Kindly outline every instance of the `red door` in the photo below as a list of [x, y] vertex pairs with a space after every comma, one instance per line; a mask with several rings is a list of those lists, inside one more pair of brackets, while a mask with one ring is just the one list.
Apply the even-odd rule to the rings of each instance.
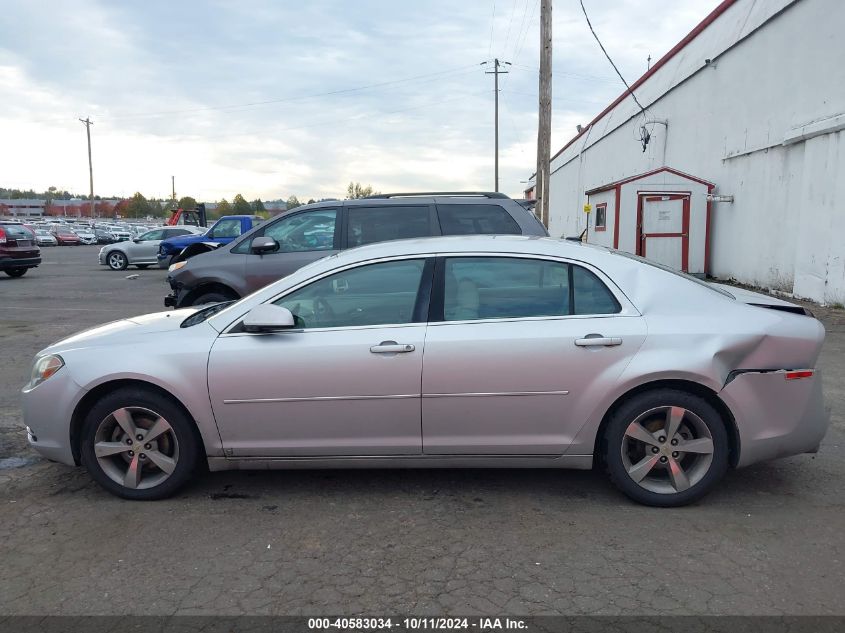
[[688, 272], [690, 211], [690, 194], [684, 193], [649, 193], [638, 195], [637, 244], [637, 254], [656, 262], [684, 272]]

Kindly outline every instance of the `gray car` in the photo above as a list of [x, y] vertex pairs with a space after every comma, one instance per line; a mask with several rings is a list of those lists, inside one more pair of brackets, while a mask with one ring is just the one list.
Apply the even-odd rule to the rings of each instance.
[[482, 192], [461, 192], [457, 193], [419, 193], [385, 194], [357, 200], [329, 201], [304, 206], [266, 222], [227, 245], [171, 266], [168, 278], [172, 291], [165, 299], [165, 306], [184, 307], [240, 298], [291, 273], [309, 263], [342, 250], [380, 241], [442, 235], [504, 234], [547, 236], [546, 230], [529, 208], [500, 193]]
[[642, 503], [669, 507], [693, 502], [712, 489], [729, 468], [818, 449], [828, 424], [816, 362], [825, 336], [823, 326], [799, 306], [751, 292], [717, 287], [619, 252], [560, 240], [511, 236], [464, 236], [392, 241], [352, 249], [308, 265], [240, 301], [160, 313], [110, 323], [60, 341], [37, 354], [29, 384], [23, 389], [23, 409], [30, 444], [47, 458], [70, 465], [81, 464], [109, 491], [129, 499], [154, 499], [173, 494], [203, 461], [211, 469], [333, 467], [530, 467], [588, 469], [600, 463], [623, 493]]
[[158, 228], [148, 231], [133, 239], [106, 245], [99, 251], [98, 258], [99, 264], [107, 266], [113, 270], [124, 270], [131, 264], [143, 269], [157, 263], [157, 257], [159, 246], [162, 240], [172, 237], [189, 234], [200, 234], [207, 230], [203, 227], [179, 226]]

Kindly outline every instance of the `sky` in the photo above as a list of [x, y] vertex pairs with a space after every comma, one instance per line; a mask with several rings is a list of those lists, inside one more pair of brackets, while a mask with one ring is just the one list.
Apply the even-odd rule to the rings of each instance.
[[[96, 0], [5, 0], [0, 36], [0, 187], [43, 190], [50, 186], [78, 193], [88, 192], [88, 168], [84, 118], [91, 117], [95, 195], [170, 197], [173, 175], [177, 194], [211, 202], [241, 193], [248, 199], [343, 197], [348, 181], [370, 184], [379, 191], [492, 190], [494, 185], [494, 78], [486, 73], [495, 58], [512, 63], [500, 80], [500, 190], [519, 198], [536, 160], [540, 0], [195, 0], [127, 2]], [[589, 32], [577, 0], [553, 0], [553, 153], [625, 89]], [[718, 0], [583, 0], [595, 29], [629, 84], [645, 72], [649, 55], [656, 62], [714, 8]]]

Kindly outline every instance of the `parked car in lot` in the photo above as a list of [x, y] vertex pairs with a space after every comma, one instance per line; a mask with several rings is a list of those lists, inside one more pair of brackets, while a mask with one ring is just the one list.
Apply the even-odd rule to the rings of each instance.
[[111, 244], [117, 241], [116, 237], [108, 231], [103, 229], [93, 229], [97, 240], [97, 244]]
[[81, 244], [81, 239], [72, 229], [61, 226], [56, 226], [52, 232], [59, 245], [77, 245]]
[[36, 229], [34, 232], [36, 242], [38, 246], [57, 246], [58, 242], [56, 238], [49, 231], [45, 229]]
[[97, 237], [94, 231], [87, 227], [81, 226], [77, 226], [72, 230], [79, 236], [81, 244], [88, 245], [93, 245], [97, 243]]
[[34, 234], [18, 222], [0, 220], [0, 267], [9, 277], [21, 277], [31, 268], [37, 267], [41, 262], [41, 254]]
[[[169, 238], [160, 244], [157, 258], [160, 268], [167, 268], [181, 258], [186, 259], [194, 255], [212, 250], [222, 245], [228, 244], [241, 235], [249, 231], [264, 220], [260, 216], [238, 215], [221, 217], [206, 231], [202, 233]], [[185, 252], [188, 247], [193, 247], [189, 252]]]
[[714, 487], [728, 469], [778, 457], [816, 451], [827, 429], [821, 377], [815, 368], [825, 328], [802, 307], [759, 294], [712, 285], [623, 253], [567, 241], [513, 236], [466, 236], [385, 242], [354, 249], [315, 262], [240, 301], [141, 316], [85, 331], [38, 352], [22, 400], [30, 444], [50, 460], [82, 465], [109, 491], [130, 499], [154, 499], [174, 493], [204, 460], [211, 469], [320, 467], [513, 467], [588, 468], [599, 463], [622, 492], [640, 503], [671, 507], [696, 501]]
[[151, 230], [134, 239], [104, 246], [100, 251], [98, 257], [99, 264], [108, 266], [113, 270], [123, 270], [130, 265], [143, 269], [155, 264], [159, 246], [162, 240], [171, 237], [190, 234], [202, 230], [189, 226], [181, 226], [177, 227], [168, 227]]
[[380, 241], [436, 235], [509, 234], [544, 236], [548, 233], [532, 212], [503, 194], [465, 192], [461, 193], [387, 194], [358, 200], [330, 201], [307, 205], [272, 219], [245, 234], [231, 244], [173, 265], [167, 278], [173, 292], [165, 298], [165, 306], [181, 307], [240, 298], [316, 260], [344, 249]]

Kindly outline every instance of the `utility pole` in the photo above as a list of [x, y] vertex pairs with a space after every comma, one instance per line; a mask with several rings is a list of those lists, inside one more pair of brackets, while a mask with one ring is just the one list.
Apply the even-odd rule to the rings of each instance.
[[90, 199], [90, 215], [93, 219], [95, 216], [95, 203], [94, 199], [93, 174], [91, 144], [90, 126], [94, 123], [90, 121], [90, 117], [86, 117], [86, 119], [79, 119], [86, 127], [88, 148], [89, 168]]
[[172, 200], [176, 200], [175, 189], [175, 176], [171, 176], [172, 184]]
[[535, 195], [540, 213], [540, 220], [547, 228], [549, 221], [549, 210], [550, 148], [552, 81], [552, 0], [541, 0], [539, 97], [539, 116], [538, 131], [537, 164], [535, 179]]
[[[495, 99], [494, 118], [495, 140], [494, 161], [495, 165], [494, 170], [494, 191], [499, 192], [499, 130], [498, 97], [499, 93], [498, 82], [498, 76], [501, 74], [508, 74], [507, 70], [499, 70], [505, 65], [511, 65], [510, 62], [501, 62], [498, 58], [494, 58], [494, 71], [486, 71], [485, 74], [494, 74], [494, 89]], [[488, 62], [482, 62], [483, 65]]]

